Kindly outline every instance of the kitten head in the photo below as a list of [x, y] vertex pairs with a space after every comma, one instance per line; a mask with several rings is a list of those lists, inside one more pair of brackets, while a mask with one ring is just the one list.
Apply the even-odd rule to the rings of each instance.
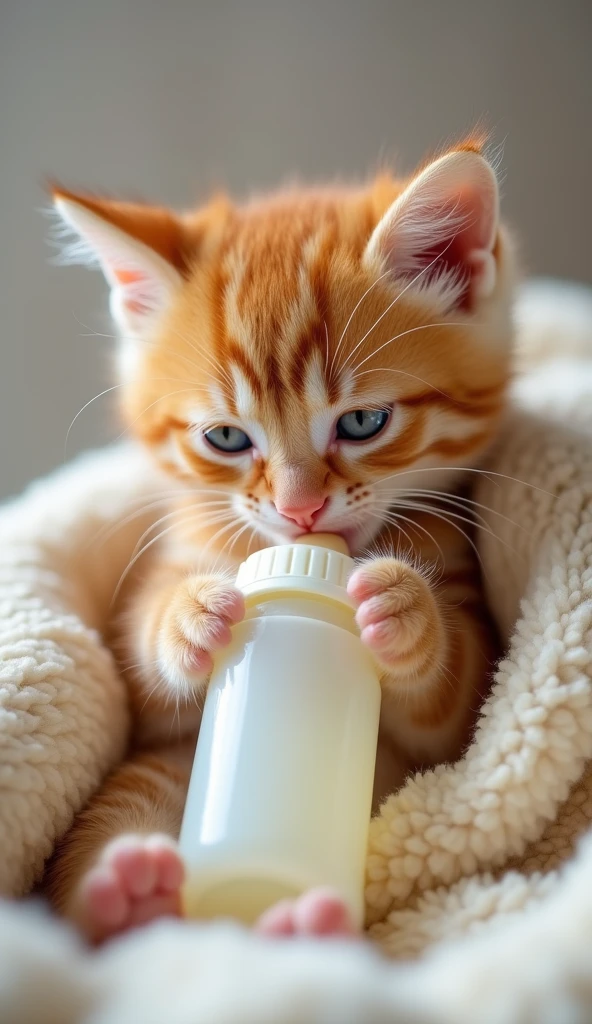
[[497, 178], [476, 144], [469, 143], [437, 159], [404, 183], [382, 176], [365, 188], [286, 192], [238, 207], [220, 198], [194, 213], [176, 216], [167, 210], [54, 191], [55, 207], [77, 238], [67, 255], [70, 261], [98, 260], [111, 288], [111, 311], [120, 332], [119, 358], [124, 414], [129, 425], [169, 471], [227, 501], [241, 525], [252, 527], [258, 543], [282, 542], [310, 530], [341, 532], [357, 551], [379, 532], [389, 510], [407, 491], [448, 488], [463, 468], [475, 463], [495, 435], [510, 370], [512, 268], [507, 238], [499, 223]]

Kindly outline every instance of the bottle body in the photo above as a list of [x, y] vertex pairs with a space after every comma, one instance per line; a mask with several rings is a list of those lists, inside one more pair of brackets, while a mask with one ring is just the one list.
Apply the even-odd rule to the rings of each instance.
[[375, 667], [355, 630], [353, 610], [342, 603], [324, 600], [317, 594], [281, 593], [281, 588], [247, 602], [247, 618], [233, 629], [233, 641], [217, 660], [207, 694], [180, 840], [187, 869], [184, 904], [187, 915], [202, 918], [232, 916], [249, 924], [278, 899], [294, 896], [316, 885], [329, 885], [340, 892], [357, 924], [363, 919], [363, 882], [380, 710], [380, 687]]

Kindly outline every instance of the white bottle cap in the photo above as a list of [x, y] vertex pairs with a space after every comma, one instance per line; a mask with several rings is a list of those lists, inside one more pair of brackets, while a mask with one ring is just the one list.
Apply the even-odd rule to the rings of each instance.
[[293, 543], [267, 548], [253, 554], [239, 567], [236, 584], [248, 599], [265, 594], [268, 598], [272, 593], [279, 597], [285, 594], [317, 595], [353, 608], [346, 589], [348, 579], [355, 562], [349, 555], [346, 543], [340, 536], [320, 533], [301, 536]]

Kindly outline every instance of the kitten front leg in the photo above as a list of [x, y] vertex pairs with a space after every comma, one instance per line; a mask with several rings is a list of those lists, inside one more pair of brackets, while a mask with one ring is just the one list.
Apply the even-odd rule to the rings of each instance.
[[378, 558], [356, 570], [349, 581], [348, 592], [358, 606], [356, 618], [363, 642], [371, 649], [376, 659], [385, 671], [384, 686], [399, 692], [412, 688], [415, 692], [430, 686], [434, 676], [438, 674], [446, 655], [446, 637], [441, 614], [428, 581], [412, 564], [397, 558]]
[[244, 617], [244, 600], [241, 592], [223, 576], [193, 574], [184, 576], [175, 586], [161, 618], [153, 623], [154, 627], [149, 643], [162, 676], [175, 691], [183, 691], [189, 684], [200, 689], [212, 671], [213, 662], [212, 655], [231, 641], [231, 627]]
[[159, 561], [148, 573], [141, 585], [126, 602], [126, 609], [116, 619], [112, 644], [120, 656], [122, 669], [126, 677], [131, 707], [135, 744], [143, 748], [196, 734], [201, 716], [202, 697], [212, 668], [212, 654], [230, 642], [232, 625], [241, 620], [244, 614], [244, 599], [227, 574], [188, 569], [186, 564]]
[[487, 655], [490, 649], [487, 626], [468, 619], [472, 610], [446, 601], [446, 588], [437, 596], [428, 577], [410, 562], [399, 558], [378, 558], [356, 569], [349, 581], [348, 592], [357, 605], [357, 619], [362, 638], [383, 670], [382, 683], [384, 695], [381, 727], [418, 764], [431, 764], [460, 757], [483, 692], [489, 666]]
[[132, 650], [145, 685], [156, 685], [174, 695], [184, 695], [203, 687], [212, 669], [212, 655], [231, 641], [231, 627], [244, 617], [244, 602], [242, 594], [224, 574], [188, 572], [186, 567], [173, 564], [159, 567], [147, 580], [134, 601], [127, 646]]

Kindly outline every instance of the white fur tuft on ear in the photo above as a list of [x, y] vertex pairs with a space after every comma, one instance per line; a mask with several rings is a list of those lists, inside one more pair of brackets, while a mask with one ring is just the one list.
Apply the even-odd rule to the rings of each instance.
[[389, 208], [373, 232], [366, 250], [365, 259], [371, 265], [389, 272], [393, 280], [404, 284], [416, 293], [424, 293], [445, 312], [460, 308], [470, 310], [476, 301], [491, 294], [495, 288], [497, 271], [494, 249], [498, 231], [499, 199], [497, 183], [494, 171], [484, 158], [472, 151], [459, 151], [440, 158], [418, 175]]
[[172, 294], [181, 282], [181, 276], [171, 264], [148, 246], [139, 241], [76, 201], [57, 195], [54, 200], [54, 206], [64, 225], [62, 250], [59, 262], [70, 264], [81, 264], [87, 266], [100, 266], [111, 288], [110, 305], [112, 315], [118, 326], [128, 336], [143, 336], [168, 306]]
[[86, 239], [82, 237], [72, 224], [64, 218], [64, 214], [58, 209], [58, 202], [54, 200], [53, 206], [41, 209], [41, 213], [51, 221], [48, 243], [57, 251], [51, 262], [59, 266], [79, 265], [92, 269], [100, 268], [100, 263], [96, 251]]

